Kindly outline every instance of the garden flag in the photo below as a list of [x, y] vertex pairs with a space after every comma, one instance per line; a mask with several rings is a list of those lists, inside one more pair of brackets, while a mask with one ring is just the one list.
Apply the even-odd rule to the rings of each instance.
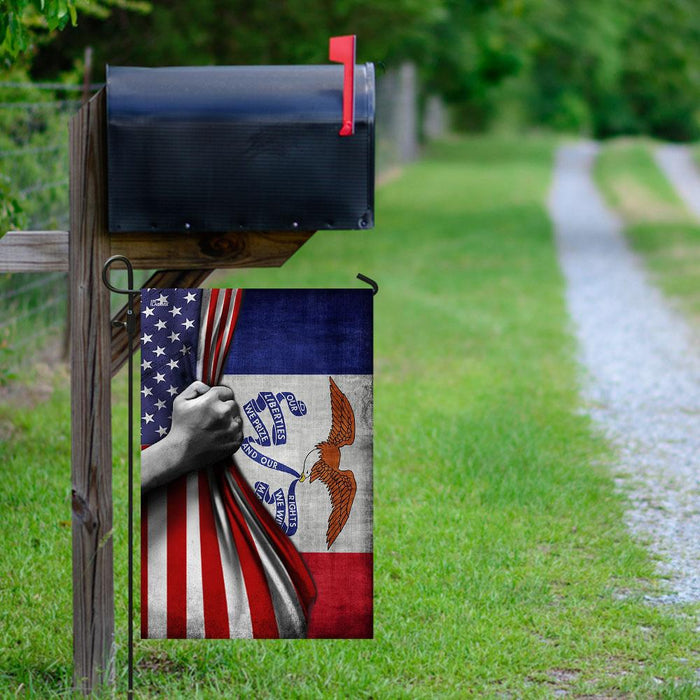
[[[141, 326], [141, 423], [144, 466], [166, 469], [163, 447], [174, 442], [181, 413], [173, 420], [173, 401], [187, 398], [195, 380], [203, 397], [219, 384], [232, 389], [242, 417], [242, 444], [232, 456], [209, 463], [205, 457], [171, 477], [142, 484], [141, 634], [143, 638], [368, 638], [372, 636], [372, 426], [373, 407], [372, 346], [372, 290], [244, 290], [148, 289], [142, 291]], [[206, 425], [191, 434], [203, 436]], [[184, 420], [197, 420], [192, 412]]]

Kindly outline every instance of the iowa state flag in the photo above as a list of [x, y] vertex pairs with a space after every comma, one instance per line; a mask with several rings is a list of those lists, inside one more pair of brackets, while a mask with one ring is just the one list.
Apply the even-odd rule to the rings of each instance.
[[372, 636], [372, 290], [230, 290], [144, 289], [141, 316], [142, 384], [141, 438], [145, 450], [166, 437], [171, 429], [173, 400], [195, 380], [232, 388], [243, 419], [243, 443], [232, 459], [191, 471], [143, 494], [142, 506], [142, 638], [267, 638], [286, 637], [367, 638]]

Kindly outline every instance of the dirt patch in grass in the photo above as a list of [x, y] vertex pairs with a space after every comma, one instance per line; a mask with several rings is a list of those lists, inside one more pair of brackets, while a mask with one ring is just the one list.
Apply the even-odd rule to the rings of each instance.
[[398, 166], [390, 168], [382, 173], [377, 177], [377, 186], [381, 186], [389, 183], [399, 178], [403, 172], [403, 168]]
[[697, 243], [677, 243], [670, 245], [662, 251], [662, 255], [668, 259], [686, 261], [690, 259], [700, 261], [700, 250]]
[[9, 441], [17, 434], [18, 427], [14, 424], [12, 417], [16, 409], [32, 409], [49, 400], [55, 387], [60, 384], [67, 384], [70, 380], [70, 374], [68, 362], [60, 359], [60, 341], [52, 342], [33, 358], [22, 364], [21, 368], [16, 371], [16, 377], [10, 380], [0, 384], [0, 441]]
[[16, 430], [13, 424], [7, 419], [0, 417], [0, 442], [7, 441], [11, 440], [14, 436], [16, 434]]
[[580, 671], [576, 669], [555, 668], [548, 671], [547, 676], [558, 684], [567, 684], [575, 682], [580, 677]]
[[659, 199], [654, 192], [632, 178], [621, 177], [611, 184], [618, 210], [627, 223], [643, 222], [688, 223], [688, 215], [679, 207]]
[[31, 408], [48, 400], [52, 393], [56, 382], [67, 382], [70, 376], [68, 365], [63, 362], [48, 363], [44, 361], [35, 364], [23, 372], [27, 379], [17, 379], [0, 386], [0, 403], [16, 408]]
[[51, 395], [56, 384], [68, 383], [70, 376], [69, 365], [67, 361], [63, 359], [62, 339], [57, 337], [50, 340], [38, 350], [36, 354], [25, 358], [16, 358], [12, 379], [0, 384], [0, 404], [18, 408], [31, 408], [46, 401]]
[[164, 652], [151, 652], [136, 662], [136, 668], [140, 670], [166, 674], [183, 672], [183, 664], [179, 663]]

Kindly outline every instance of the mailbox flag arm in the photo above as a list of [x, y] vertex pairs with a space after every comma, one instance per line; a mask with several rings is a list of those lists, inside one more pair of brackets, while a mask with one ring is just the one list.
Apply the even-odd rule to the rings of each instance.
[[339, 132], [340, 136], [352, 136], [355, 130], [354, 110], [355, 82], [354, 77], [356, 46], [356, 35], [351, 35], [336, 37], [331, 37], [329, 44], [329, 61], [342, 63], [344, 67], [343, 104], [342, 126]]

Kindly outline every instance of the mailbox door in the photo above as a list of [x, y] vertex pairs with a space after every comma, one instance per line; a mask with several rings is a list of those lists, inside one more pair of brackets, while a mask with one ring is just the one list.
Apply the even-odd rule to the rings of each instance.
[[374, 194], [374, 69], [370, 64], [355, 67], [355, 135], [346, 138], [338, 135], [342, 122], [343, 67], [339, 65], [317, 66], [198, 67], [186, 68], [108, 68], [108, 155], [109, 227], [112, 232], [147, 231], [187, 231], [363, 229], [373, 226]]

